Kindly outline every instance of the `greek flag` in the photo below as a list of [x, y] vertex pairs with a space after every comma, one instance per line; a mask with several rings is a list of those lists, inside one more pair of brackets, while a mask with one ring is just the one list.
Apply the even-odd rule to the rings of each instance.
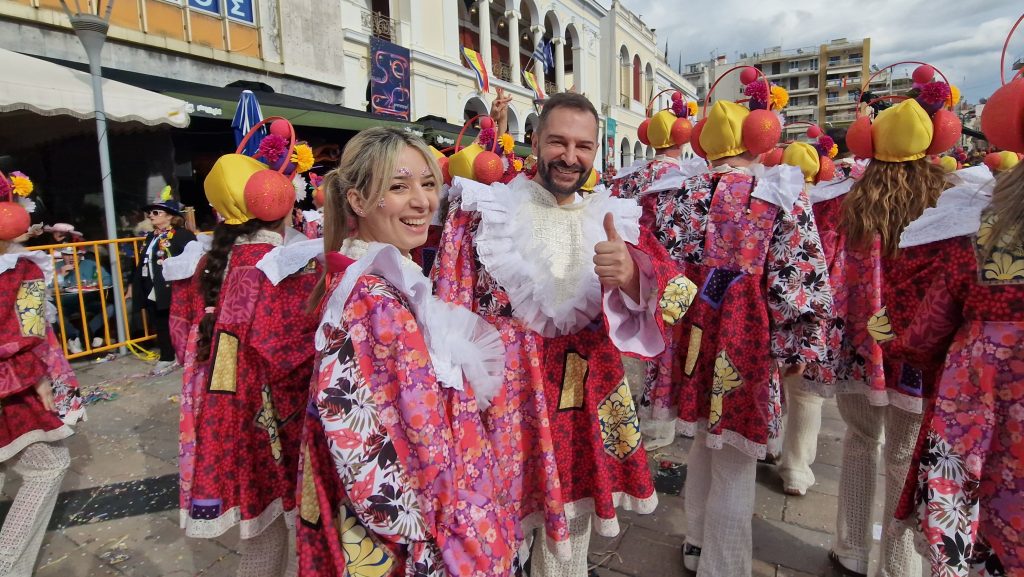
[[536, 46], [532, 57], [543, 64], [545, 72], [545, 75], [549, 76], [554, 73], [555, 63], [551, 42], [542, 39]]

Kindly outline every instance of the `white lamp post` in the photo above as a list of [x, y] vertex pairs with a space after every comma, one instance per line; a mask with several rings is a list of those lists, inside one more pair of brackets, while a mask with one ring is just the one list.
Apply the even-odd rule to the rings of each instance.
[[[98, 146], [107, 236], [109, 240], [115, 240], [117, 235], [106, 120], [102, 87], [101, 62], [101, 53], [107, 36], [114, 0], [107, 0], [106, 10], [100, 18], [102, 0], [98, 0], [95, 5], [96, 14], [82, 11], [78, 0], [75, 1], [77, 12], [72, 12], [65, 0], [60, 0], [62, 7], [69, 18], [73, 29], [86, 50], [92, 81], [98, 141]], [[114, 302], [118, 341], [125, 342], [126, 338], [122, 283], [114, 282]], [[119, 249], [115, 243], [109, 253], [111, 273], [120, 270]], [[92, 5], [91, 0], [87, 5], [87, 11]]]

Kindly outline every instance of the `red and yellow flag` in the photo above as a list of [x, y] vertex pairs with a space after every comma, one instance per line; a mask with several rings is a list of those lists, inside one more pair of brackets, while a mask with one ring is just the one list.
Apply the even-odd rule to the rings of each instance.
[[535, 75], [531, 72], [527, 70], [523, 70], [523, 75], [528, 85], [535, 93], [537, 100], [544, 100], [546, 97], [543, 89], [538, 82]]
[[479, 87], [482, 92], [489, 92], [489, 82], [487, 68], [480, 54], [472, 49], [461, 47], [462, 53], [469, 66], [476, 74]]

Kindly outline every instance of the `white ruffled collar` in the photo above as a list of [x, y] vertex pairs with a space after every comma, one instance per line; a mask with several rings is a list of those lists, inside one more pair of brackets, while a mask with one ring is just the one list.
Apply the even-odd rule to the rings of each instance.
[[212, 242], [212, 235], [204, 234], [197, 236], [196, 240], [189, 241], [179, 255], [166, 258], [162, 266], [162, 273], [165, 281], [177, 281], [191, 278], [194, 274], [201, 259], [210, 249]]
[[811, 187], [809, 193], [809, 197], [812, 204], [815, 204], [836, 198], [849, 192], [856, 180], [852, 178], [845, 178], [845, 179], [820, 183]]
[[[461, 198], [461, 209], [480, 213], [480, 225], [474, 238], [476, 253], [484, 268], [507, 293], [515, 317], [532, 330], [545, 337], [573, 334], [590, 324], [601, 312], [603, 291], [592, 265], [594, 245], [605, 238], [603, 220], [606, 213], [613, 213], [616, 228], [627, 243], [637, 244], [639, 237], [639, 221], [641, 209], [635, 200], [611, 197], [608, 190], [599, 188], [576, 203], [559, 206], [550, 192], [535, 182], [520, 175], [508, 185], [498, 184], [487, 186], [474, 181], [457, 178], [452, 187], [452, 199]], [[581, 232], [577, 289], [559, 302], [556, 276], [553, 272], [553, 250], [536, 238], [533, 219], [537, 215], [543, 215], [545, 211], [577, 211]]]
[[468, 310], [442, 301], [433, 295], [431, 283], [413, 263], [401, 255], [393, 245], [366, 242], [356, 239], [347, 246], [351, 253], [342, 252], [351, 258], [358, 253], [355, 262], [347, 268], [341, 281], [329, 297], [316, 338], [317, 349], [322, 352], [327, 346], [323, 325], [341, 326], [344, 308], [358, 280], [366, 274], [383, 277], [405, 297], [424, 337], [436, 378], [445, 387], [464, 391], [463, 379], [470, 382], [481, 410], [486, 409], [503, 385], [505, 350], [499, 332], [482, 318]]
[[0, 274], [6, 273], [17, 265], [17, 261], [23, 258], [31, 261], [39, 267], [43, 272], [45, 281], [48, 287], [52, 285], [54, 271], [52, 261], [49, 255], [40, 250], [27, 250], [19, 244], [11, 243], [6, 253], [0, 255]]
[[946, 180], [957, 185], [942, 192], [935, 206], [925, 210], [919, 218], [910, 223], [901, 235], [899, 248], [906, 248], [977, 233], [980, 228], [981, 214], [990, 203], [995, 181], [986, 167], [982, 166], [956, 171], [948, 176]]

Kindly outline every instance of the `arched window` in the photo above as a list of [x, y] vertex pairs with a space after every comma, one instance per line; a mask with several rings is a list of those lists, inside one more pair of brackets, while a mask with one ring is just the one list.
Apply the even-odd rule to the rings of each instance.
[[643, 71], [640, 60], [638, 55], [634, 55], [632, 71], [633, 75], [633, 99], [636, 101], [641, 101], [641, 79]]

